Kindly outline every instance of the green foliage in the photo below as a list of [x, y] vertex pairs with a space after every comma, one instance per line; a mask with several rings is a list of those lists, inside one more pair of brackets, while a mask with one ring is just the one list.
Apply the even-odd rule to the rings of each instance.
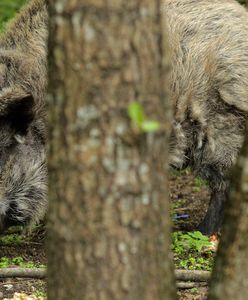
[[20, 244], [24, 242], [24, 241], [21, 235], [15, 234], [10, 234], [0, 237], [0, 243], [1, 245], [10, 244]]
[[174, 261], [177, 268], [185, 269], [194, 270], [198, 269], [211, 270], [213, 263], [213, 255], [211, 251], [207, 251], [201, 252], [205, 249], [211, 247], [211, 244], [206, 236], [202, 235], [199, 231], [184, 233], [179, 231], [172, 234], [172, 249], [174, 253]]
[[212, 245], [209, 241], [207, 236], [202, 235], [202, 233], [198, 231], [193, 232], [183, 233], [179, 231], [180, 232], [174, 232], [172, 235], [172, 240], [173, 242], [172, 247], [175, 253], [180, 254], [184, 252], [186, 251], [184, 250], [190, 251], [188, 250], [199, 252], [204, 248], [202, 247], [209, 247]]
[[197, 257], [191, 254], [187, 257], [188, 258], [177, 260], [175, 263], [177, 267], [177, 268], [181, 269], [194, 270], [204, 270], [211, 271], [212, 269], [213, 263], [213, 259], [211, 258]]
[[38, 299], [41, 298], [45, 298], [46, 297], [46, 293], [45, 293], [42, 291], [37, 290], [37, 291], [34, 292], [34, 294]]
[[197, 294], [198, 293], [198, 289], [196, 288], [192, 288], [188, 291], [192, 294]]
[[0, 268], [5, 268], [9, 267], [10, 263], [9, 262], [9, 258], [5, 257], [1, 257], [0, 260]]
[[0, 3], [0, 31], [3, 31], [5, 27], [7, 21], [14, 17], [16, 13], [21, 7], [23, 5], [28, 1], [26, 0], [1, 0]]
[[128, 107], [128, 114], [129, 116], [132, 121], [133, 125], [141, 131], [146, 132], [155, 132], [160, 130], [160, 123], [156, 121], [147, 119], [146, 115], [145, 114], [144, 109], [140, 103], [136, 102], [131, 102]]
[[37, 267], [42, 268], [46, 267], [43, 265], [36, 265], [35, 263], [31, 262], [25, 262], [23, 258], [21, 257], [15, 257], [11, 259], [12, 258], [5, 257], [1, 257], [0, 260], [0, 268], [7, 268], [12, 266], [16, 266], [24, 268], [35, 268]]

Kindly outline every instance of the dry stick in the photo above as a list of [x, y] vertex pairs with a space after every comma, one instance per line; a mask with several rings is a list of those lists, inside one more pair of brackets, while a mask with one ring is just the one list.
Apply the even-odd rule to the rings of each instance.
[[27, 278], [44, 279], [46, 276], [46, 269], [36, 268], [3, 268], [1, 269], [0, 270], [0, 278], [13, 278], [18, 277], [23, 278]]
[[191, 270], [181, 270], [177, 269], [176, 271], [175, 269], [175, 275], [177, 280], [182, 281], [187, 281], [202, 282], [209, 281], [211, 273], [209, 271]]

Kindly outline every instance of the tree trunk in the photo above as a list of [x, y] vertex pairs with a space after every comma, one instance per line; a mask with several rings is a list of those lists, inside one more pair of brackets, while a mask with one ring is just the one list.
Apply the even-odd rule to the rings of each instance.
[[[53, 0], [51, 7], [49, 70], [50, 84], [48, 99], [49, 117], [49, 135], [50, 207], [48, 227], [48, 299], [79, 299], [122, 299], [129, 300], [174, 299], [176, 295], [170, 250], [170, 223], [167, 176], [168, 140], [171, 111], [167, 99], [166, 76], [168, 70], [164, 20], [161, 15], [160, 0], [107, 1], [77, 0]], [[154, 119], [160, 122], [162, 129], [154, 133], [146, 133], [141, 130], [134, 130], [127, 114], [128, 103], [138, 100], [143, 106], [149, 119]]]
[[[248, 209], [248, 139], [246, 138], [236, 166], [232, 174], [232, 184], [226, 211], [222, 232], [221, 242], [219, 247], [211, 281], [209, 300], [246, 300], [248, 291]], [[245, 136], [248, 137], [248, 131], [247, 129]]]
[[[226, 208], [221, 240], [216, 259], [211, 279], [209, 295], [209, 300], [246, 300], [248, 291], [248, 207], [248, 121], [246, 125], [245, 140], [236, 165], [231, 175], [231, 184], [230, 191]], [[248, 7], [248, 0], [245, 1]]]

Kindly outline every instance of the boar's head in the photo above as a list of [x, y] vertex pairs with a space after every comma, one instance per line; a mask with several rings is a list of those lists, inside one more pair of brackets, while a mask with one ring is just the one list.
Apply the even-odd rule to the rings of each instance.
[[7, 50], [2, 50], [0, 53], [0, 233], [12, 225], [22, 224], [23, 225], [32, 224], [42, 218], [45, 212], [47, 203], [46, 196], [46, 181], [45, 146], [44, 103], [44, 95], [45, 91], [43, 83], [44, 80], [39, 78], [40, 69], [36, 70], [35, 60], [31, 60], [21, 54], [17, 51]]
[[47, 44], [48, 26], [47, 0], [31, 0], [8, 26], [6, 32], [0, 35], [0, 232], [12, 225], [18, 224], [31, 225], [42, 218], [45, 213], [47, 204], [46, 192], [47, 186], [46, 180], [47, 174], [45, 159], [45, 131], [44, 100], [47, 82]]
[[44, 123], [36, 116], [35, 103], [33, 96], [25, 92], [21, 88], [15, 87], [3, 89], [0, 93], [0, 232], [12, 225], [32, 223], [39, 220], [44, 215], [46, 204], [46, 176], [45, 153], [45, 134]]
[[45, 211], [46, 203], [46, 176], [45, 153], [45, 134], [44, 123], [36, 115], [34, 98], [20, 88], [16, 87], [3, 89], [0, 93], [0, 232], [12, 225], [24, 224], [37, 221], [42, 217]]

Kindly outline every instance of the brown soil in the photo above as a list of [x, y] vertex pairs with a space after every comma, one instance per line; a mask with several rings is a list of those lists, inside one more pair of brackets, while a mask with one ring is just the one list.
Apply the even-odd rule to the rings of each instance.
[[206, 300], [207, 290], [207, 288], [205, 287], [201, 287], [194, 290], [193, 289], [189, 290], [182, 290], [179, 292], [180, 296], [179, 295], [179, 300]]
[[[23, 258], [24, 262], [32, 262], [38, 265], [42, 264], [46, 264], [46, 257], [44, 247], [44, 243], [38, 243], [35, 241], [31, 241], [23, 245], [16, 245], [12, 246], [0, 245], [0, 249], [1, 257], [6, 257], [10, 258], [21, 257]], [[45, 292], [45, 281], [41, 280], [15, 278], [13, 279], [4, 279], [0, 280], [0, 299], [8, 298], [12, 298], [15, 292], [24, 292], [27, 294], [33, 294], [38, 291], [41, 292]]]
[[174, 230], [183, 230], [188, 231], [195, 230], [203, 218], [206, 212], [208, 205], [209, 199], [209, 195], [208, 186], [204, 185], [200, 187], [196, 186], [195, 181], [195, 177], [188, 169], [181, 172], [176, 171], [172, 171], [170, 175], [170, 183], [169, 181], [170, 189], [170, 195], [172, 206], [172, 210], [178, 215], [188, 215], [190, 218], [183, 220], [178, 220], [174, 221]]
[[[203, 217], [205, 213], [208, 203], [208, 192], [207, 187], [196, 188], [193, 175], [188, 170], [183, 172], [172, 172], [170, 180], [170, 195], [172, 202], [172, 209], [177, 216], [188, 215], [190, 218], [183, 220], [174, 220], [174, 230], [194, 230]], [[44, 240], [40, 240], [40, 235], [34, 235], [33, 238], [24, 244], [18, 245], [0, 245], [1, 258], [5, 256], [9, 258], [22, 257], [25, 262], [33, 262], [36, 264], [46, 264], [46, 258], [44, 246]], [[6, 279], [4, 280], [0, 280], [0, 299], [5, 299], [3, 298], [11, 299], [15, 292], [23, 292], [27, 294], [33, 294], [38, 291], [41, 292], [45, 292], [46, 288], [45, 281], [41, 280], [23, 279]], [[206, 294], [207, 288], [200, 288], [196, 290], [180, 290], [180, 300], [202, 300]]]

